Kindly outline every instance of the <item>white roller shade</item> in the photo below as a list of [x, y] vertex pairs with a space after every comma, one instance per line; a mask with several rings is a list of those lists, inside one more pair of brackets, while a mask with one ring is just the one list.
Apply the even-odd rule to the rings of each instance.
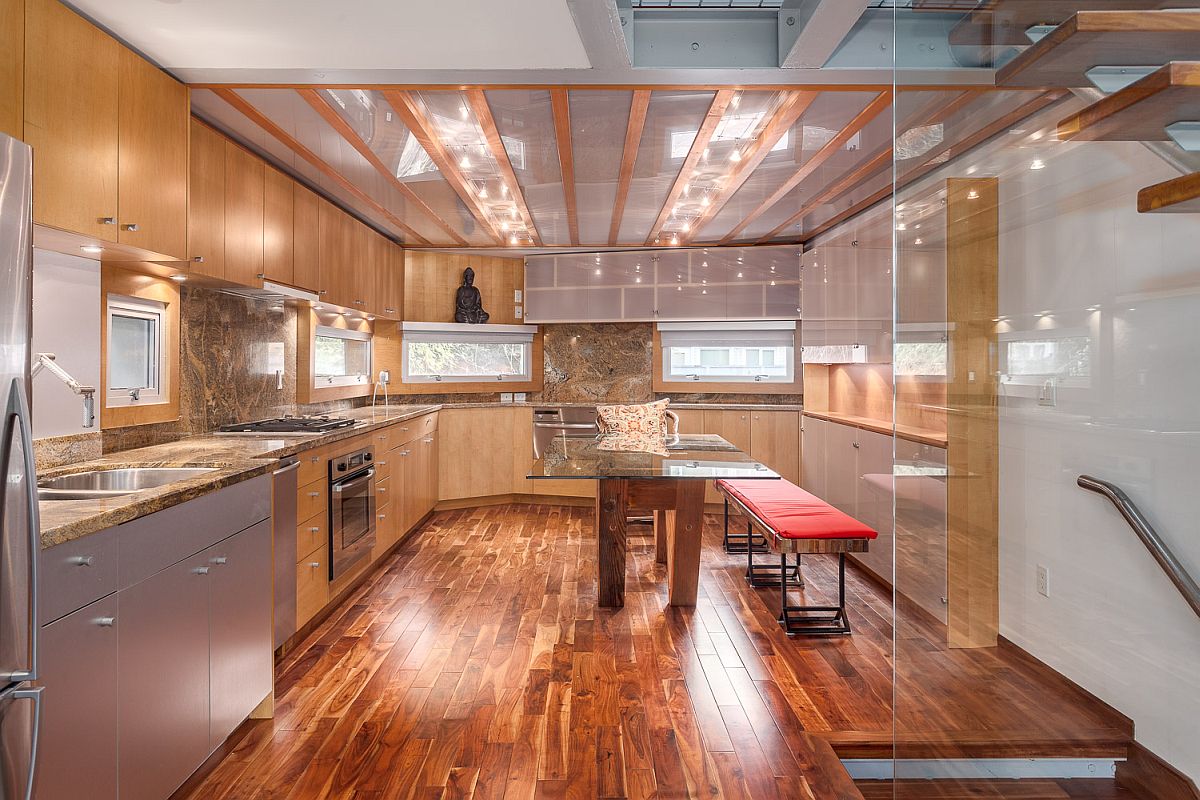
[[408, 342], [461, 342], [507, 344], [527, 344], [532, 342], [539, 328], [534, 325], [500, 325], [482, 324], [476, 325], [452, 323], [402, 323], [403, 339]]
[[795, 322], [747, 322], [743, 323], [712, 323], [706, 324], [684, 323], [660, 323], [658, 327], [663, 348], [719, 345], [727, 347], [795, 347], [796, 326]]

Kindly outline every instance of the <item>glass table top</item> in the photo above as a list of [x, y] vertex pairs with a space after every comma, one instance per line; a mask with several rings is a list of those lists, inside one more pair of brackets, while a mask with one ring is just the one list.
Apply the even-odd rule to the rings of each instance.
[[533, 479], [588, 479], [611, 478], [686, 479], [779, 479], [780, 475], [716, 435], [646, 436], [606, 434], [593, 437], [557, 437], [539, 460], [535, 460], [528, 478]]

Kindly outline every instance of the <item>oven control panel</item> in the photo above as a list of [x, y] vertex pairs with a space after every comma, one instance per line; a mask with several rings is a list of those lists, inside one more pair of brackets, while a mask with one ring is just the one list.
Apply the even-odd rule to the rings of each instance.
[[331, 459], [330, 468], [333, 475], [349, 474], [373, 463], [373, 448], [366, 448]]

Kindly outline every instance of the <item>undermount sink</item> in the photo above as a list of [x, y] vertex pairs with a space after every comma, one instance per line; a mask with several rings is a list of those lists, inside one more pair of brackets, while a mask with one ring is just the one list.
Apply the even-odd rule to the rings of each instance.
[[95, 499], [121, 496], [213, 472], [217, 468], [171, 467], [151, 468], [125, 468], [106, 470], [97, 470], [59, 476], [39, 481], [39, 500], [70, 500]]

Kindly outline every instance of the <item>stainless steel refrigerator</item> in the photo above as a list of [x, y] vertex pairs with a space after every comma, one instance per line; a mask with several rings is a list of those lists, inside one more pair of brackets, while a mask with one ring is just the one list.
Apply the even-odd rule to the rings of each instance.
[[32, 240], [31, 151], [26, 144], [0, 133], [0, 405], [3, 411], [0, 444], [0, 475], [5, 480], [0, 495], [0, 681], [0, 800], [28, 800], [32, 794], [36, 761], [41, 688], [33, 688], [29, 682], [37, 680], [37, 569], [40, 536], [30, 410]]

